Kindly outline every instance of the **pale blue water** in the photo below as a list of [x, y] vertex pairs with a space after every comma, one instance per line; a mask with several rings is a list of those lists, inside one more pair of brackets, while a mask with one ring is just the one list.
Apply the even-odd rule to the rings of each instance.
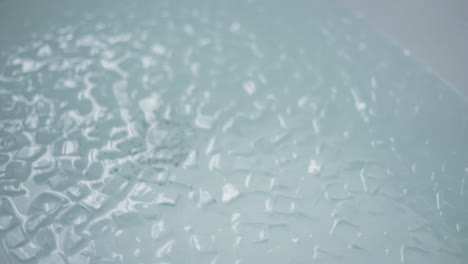
[[468, 104], [459, 95], [337, 4], [328, 0], [300, 2], [250, 1], [79, 1], [62, 3], [53, 0], [28, 1], [0, 1], [0, 185], [0, 263], [294, 263], [466, 263], [468, 259], [468, 185]]

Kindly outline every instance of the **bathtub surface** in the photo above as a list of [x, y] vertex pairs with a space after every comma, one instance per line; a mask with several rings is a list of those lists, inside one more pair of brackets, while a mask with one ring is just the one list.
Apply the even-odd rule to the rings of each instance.
[[455, 263], [466, 263], [468, 259], [468, 185], [468, 104], [463, 98], [344, 8], [332, 1], [263, 1], [21, 1], [0, 1], [0, 175], [0, 263], [220, 263]]

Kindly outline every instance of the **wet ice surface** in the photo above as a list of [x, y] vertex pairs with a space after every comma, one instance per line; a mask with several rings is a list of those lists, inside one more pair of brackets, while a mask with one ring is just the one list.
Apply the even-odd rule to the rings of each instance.
[[140, 2], [108, 3], [102, 8], [85, 4], [69, 7], [65, 15], [52, 13], [43, 30], [27, 36], [18, 46], [2, 46], [0, 81], [0, 232], [4, 263], [403, 263], [466, 263], [468, 220], [466, 180], [468, 176], [468, 108], [466, 103], [433, 76], [424, 71], [346, 12], [328, 1], [294, 4], [287, 9], [272, 2], [192, 3]]

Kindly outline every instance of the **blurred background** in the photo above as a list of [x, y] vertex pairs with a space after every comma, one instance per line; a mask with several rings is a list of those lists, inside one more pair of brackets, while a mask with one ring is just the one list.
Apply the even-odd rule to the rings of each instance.
[[467, 50], [468, 44], [468, 0], [394, 0], [390, 1], [378, 0], [341, 0], [356, 13], [368, 20], [373, 27], [403, 48], [409, 51], [414, 58], [421, 64], [432, 71], [451, 86], [461, 92], [464, 96], [468, 98], [468, 54]]

